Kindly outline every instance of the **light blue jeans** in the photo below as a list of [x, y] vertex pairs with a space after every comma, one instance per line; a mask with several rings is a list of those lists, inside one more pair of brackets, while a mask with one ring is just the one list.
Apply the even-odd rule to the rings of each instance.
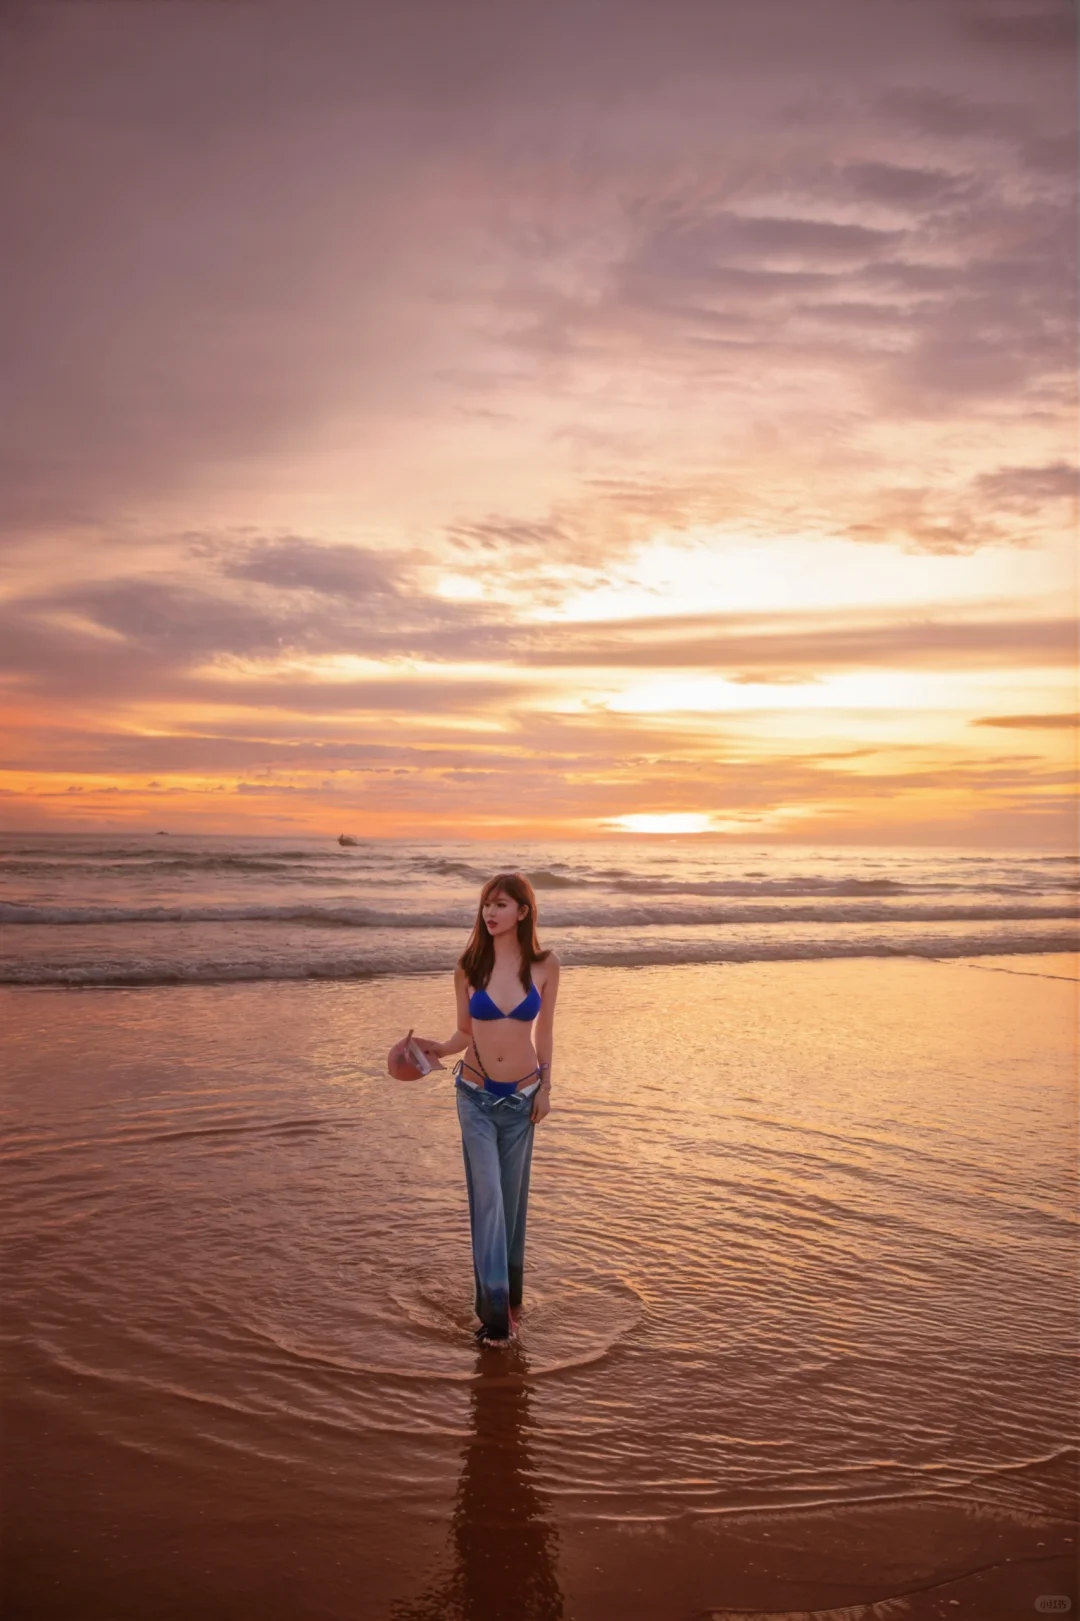
[[530, 1119], [536, 1087], [500, 1098], [463, 1080], [459, 1074], [455, 1082], [457, 1112], [460, 1125], [468, 1196], [475, 1283], [475, 1310], [482, 1324], [501, 1337], [509, 1333], [509, 1307], [519, 1307], [522, 1301], [525, 1235], [534, 1125]]

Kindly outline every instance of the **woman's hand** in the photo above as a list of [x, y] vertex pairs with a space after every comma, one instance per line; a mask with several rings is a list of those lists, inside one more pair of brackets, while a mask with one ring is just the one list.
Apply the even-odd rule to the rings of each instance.
[[439, 1041], [432, 1038], [426, 1038], [415, 1036], [410, 1033], [412, 1041], [434, 1067], [440, 1069], [445, 1069], [445, 1065], [441, 1062], [442, 1052], [442, 1045]]
[[541, 1088], [534, 1096], [530, 1119], [533, 1123], [537, 1123], [545, 1118], [550, 1111], [550, 1096], [547, 1088]]

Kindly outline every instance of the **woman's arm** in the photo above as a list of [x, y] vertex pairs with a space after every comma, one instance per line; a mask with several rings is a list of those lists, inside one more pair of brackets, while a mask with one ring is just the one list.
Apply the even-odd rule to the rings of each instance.
[[546, 1095], [550, 1091], [553, 1055], [553, 1024], [561, 963], [553, 951], [547, 959], [548, 972], [541, 996], [541, 1009], [537, 1019], [534, 1039], [541, 1073], [541, 1085], [539, 1090]]
[[472, 1023], [468, 1005], [469, 1001], [468, 987], [464, 971], [459, 965], [454, 972], [458, 1025], [451, 1038], [442, 1042], [426, 1038], [413, 1037], [416, 1044], [428, 1057], [440, 1058], [460, 1052], [467, 1048], [471, 1039]]

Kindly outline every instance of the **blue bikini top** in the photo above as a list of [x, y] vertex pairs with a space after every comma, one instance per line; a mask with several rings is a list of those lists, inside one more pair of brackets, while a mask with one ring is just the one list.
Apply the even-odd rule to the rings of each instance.
[[482, 1021], [509, 1018], [530, 1022], [535, 1019], [541, 1008], [541, 995], [530, 979], [530, 988], [528, 993], [518, 1005], [508, 1013], [503, 1013], [492, 1000], [484, 988], [473, 991], [469, 1001], [469, 1011], [471, 1016]]

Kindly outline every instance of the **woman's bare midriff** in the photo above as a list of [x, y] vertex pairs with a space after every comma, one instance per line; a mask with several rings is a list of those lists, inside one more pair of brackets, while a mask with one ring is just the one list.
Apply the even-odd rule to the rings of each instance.
[[531, 1039], [531, 1027], [521, 1032], [525, 1039], [520, 1044], [516, 1041], [504, 1041], [496, 1045], [490, 1041], [484, 1043], [484, 1058], [482, 1066], [474, 1043], [471, 1039], [464, 1056], [466, 1065], [472, 1066], [465, 1077], [482, 1087], [484, 1069], [492, 1080], [503, 1082], [516, 1079], [520, 1083], [514, 1090], [520, 1091], [535, 1082], [538, 1057]]
[[[503, 1020], [477, 1021], [480, 1026], [479, 1040], [483, 1051], [483, 1063], [477, 1054], [475, 1041], [471, 1039], [464, 1055], [465, 1063], [470, 1067], [465, 1078], [482, 1087], [484, 1069], [492, 1080], [502, 1082], [513, 1080], [520, 1082], [515, 1090], [520, 1092], [538, 1079], [536, 1071], [539, 1060], [532, 1039], [533, 1024], [507, 1018]], [[542, 996], [544, 980], [533, 975], [533, 982]], [[504, 1001], [495, 996], [497, 1005], [508, 1005], [513, 997], [508, 993]], [[519, 1000], [523, 993], [518, 985], [517, 993]]]

